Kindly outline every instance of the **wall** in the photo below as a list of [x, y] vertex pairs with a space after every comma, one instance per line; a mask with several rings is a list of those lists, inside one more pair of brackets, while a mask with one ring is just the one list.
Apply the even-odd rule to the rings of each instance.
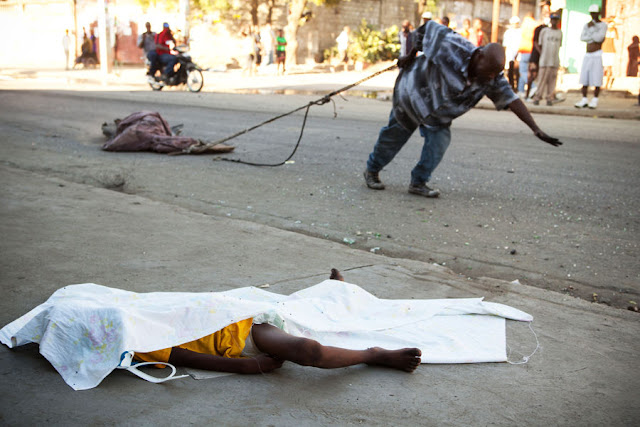
[[640, 36], [640, 0], [607, 0], [606, 7], [606, 16], [614, 18], [618, 33], [618, 37], [614, 42], [616, 49], [616, 58], [613, 69], [614, 76], [625, 76], [628, 63], [628, 46], [631, 42], [634, 35]]
[[319, 7], [312, 4], [309, 8], [313, 13], [313, 18], [299, 30], [299, 49], [298, 54], [299, 58], [306, 58], [310, 61], [317, 52], [321, 53], [326, 49], [336, 45], [336, 39], [342, 30], [344, 26], [348, 26], [353, 30], [357, 29], [363, 18], [377, 29], [383, 29], [395, 25], [400, 27], [402, 20], [409, 19], [415, 23], [417, 19], [417, 4], [412, 0], [353, 0], [349, 1], [342, 1], [339, 5], [332, 7]]
[[[13, 10], [11, 1], [0, 3], [0, 23], [8, 34], [16, 34], [15, 40], [0, 51], [0, 59], [7, 58], [2, 63], [14, 62], [19, 52], [24, 57], [23, 66], [63, 66], [63, 56], [61, 40], [65, 28], [73, 28], [73, 2], [69, 0], [31, 0], [31, 5], [25, 8], [32, 16]], [[401, 24], [407, 18], [417, 26], [419, 22], [419, 4], [413, 0], [352, 0], [342, 2], [334, 7], [319, 7], [309, 1], [308, 9], [313, 13], [312, 19], [299, 29], [299, 62], [312, 62], [316, 54], [336, 45], [335, 39], [346, 24], [355, 30], [363, 19], [378, 29], [382, 29]], [[177, 13], [167, 13], [150, 10], [145, 14], [133, 0], [119, 0], [109, 3], [111, 26], [117, 25], [117, 31], [113, 31], [111, 45], [115, 44], [115, 33], [118, 37], [117, 60], [122, 63], [140, 63], [141, 51], [135, 46], [138, 32], [144, 31], [144, 21], [151, 21], [153, 30], [158, 31], [164, 21], [170, 22], [175, 30], [180, 19]], [[241, 64], [245, 61], [238, 36], [230, 26], [205, 18], [205, 24], [195, 25], [192, 29], [192, 53], [195, 60], [205, 66], [222, 68], [235, 59]], [[453, 26], [461, 28], [463, 19], [481, 18], [485, 24], [485, 31], [489, 38], [493, 4], [492, 0], [439, 0], [435, 16], [449, 16]], [[77, 17], [78, 33], [82, 35], [82, 26], [87, 27], [97, 19], [96, 0], [77, 0]], [[500, 37], [511, 14], [512, 7], [509, 0], [501, 2], [500, 13]], [[282, 4], [274, 9], [274, 28], [280, 28], [286, 25], [287, 7]], [[528, 12], [536, 12], [537, 0], [520, 0], [520, 18]], [[609, 5], [633, 3], [636, 8], [640, 0], [609, 0]], [[261, 3], [259, 10], [260, 23], [265, 23], [266, 7]], [[243, 16], [240, 23], [249, 21], [249, 16]], [[629, 29], [625, 39], [630, 37]]]
[[[299, 57], [309, 60], [317, 53], [336, 45], [335, 40], [346, 24], [353, 29], [357, 28], [363, 18], [370, 24], [380, 30], [395, 25], [400, 26], [403, 20], [408, 19], [416, 26], [420, 23], [419, 6], [414, 0], [352, 0], [342, 2], [334, 7], [318, 7], [312, 4], [308, 7], [313, 13], [314, 17], [299, 31]], [[434, 17], [449, 16], [453, 28], [462, 28], [463, 19], [479, 18], [483, 20], [485, 31], [490, 38], [493, 4], [493, 0], [440, 0], [437, 4], [438, 10], [434, 13]], [[500, 20], [502, 24], [499, 36], [504, 32], [504, 27], [512, 15], [512, 7], [510, 2], [502, 1], [500, 9]], [[538, 3], [534, 0], [520, 0], [520, 14], [521, 19], [528, 12], [535, 13]]]
[[[16, 1], [0, 2], [0, 27], [6, 36], [0, 54], [0, 64], [3, 68], [18, 67], [65, 68], [65, 58], [62, 40], [66, 29], [73, 29], [73, 3], [68, 0], [45, 0], [36, 2], [25, 3]], [[71, 35], [70, 56], [70, 63], [75, 59], [73, 40]]]

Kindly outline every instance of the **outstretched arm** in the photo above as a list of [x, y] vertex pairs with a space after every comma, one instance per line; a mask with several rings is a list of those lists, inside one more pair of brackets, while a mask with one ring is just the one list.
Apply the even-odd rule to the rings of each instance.
[[556, 138], [552, 137], [548, 135], [540, 129], [534, 120], [529, 111], [522, 101], [520, 99], [516, 99], [508, 105], [512, 112], [532, 130], [536, 137], [549, 144], [555, 146], [559, 146], [563, 144]]
[[242, 374], [254, 374], [270, 372], [281, 367], [284, 362], [264, 354], [251, 358], [230, 358], [208, 354], [204, 354], [195, 352], [177, 347], [172, 347], [169, 363], [177, 366], [223, 372], [237, 373]]

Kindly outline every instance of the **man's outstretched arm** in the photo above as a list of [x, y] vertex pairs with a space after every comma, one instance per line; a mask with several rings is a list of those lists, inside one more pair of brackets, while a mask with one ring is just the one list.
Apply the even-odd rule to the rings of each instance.
[[563, 145], [557, 138], [552, 137], [548, 135], [540, 129], [534, 120], [529, 111], [522, 101], [520, 99], [516, 99], [509, 104], [509, 108], [513, 111], [512, 112], [532, 130], [536, 137], [547, 143], [557, 147], [558, 146]]

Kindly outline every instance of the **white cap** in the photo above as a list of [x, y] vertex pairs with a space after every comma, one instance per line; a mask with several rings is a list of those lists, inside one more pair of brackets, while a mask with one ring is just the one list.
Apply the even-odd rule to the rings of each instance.
[[588, 11], [589, 13], [593, 13], [596, 12], [596, 13], [600, 12], [600, 6], [597, 5], [597, 4], [593, 4], [589, 7]]
[[427, 11], [422, 14], [422, 18], [427, 19], [432, 19], [432, 13], [429, 11]]
[[515, 25], [513, 24], [518, 24], [520, 21], [519, 17], [517, 16], [512, 16], [509, 21], [510, 24]]

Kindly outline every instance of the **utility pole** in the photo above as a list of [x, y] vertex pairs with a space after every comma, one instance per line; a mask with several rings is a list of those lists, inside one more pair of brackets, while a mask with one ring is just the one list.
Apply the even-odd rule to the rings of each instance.
[[108, 0], [98, 0], [98, 17], [99, 37], [100, 59], [101, 69], [103, 74], [110, 74], [113, 70], [111, 46], [110, 40], [111, 42], [108, 14]]
[[492, 22], [491, 29], [491, 42], [494, 43], [498, 41], [499, 22], [500, 6], [500, 0], [493, 0]]
[[73, 59], [77, 58], [79, 55], [79, 48], [80, 44], [78, 42], [78, 31], [77, 10], [77, 0], [73, 0], [73, 13], [74, 25], [73, 29], [74, 45], [74, 49], [75, 55]]
[[185, 42], [187, 44], [189, 43], [190, 33], [189, 19], [190, 8], [190, 4], [189, 0], [180, 0], [179, 5], [180, 14], [183, 20], [182, 24], [182, 28]]
[[512, 16], [519, 16], [519, 12], [520, 0], [513, 0], [512, 3]]

